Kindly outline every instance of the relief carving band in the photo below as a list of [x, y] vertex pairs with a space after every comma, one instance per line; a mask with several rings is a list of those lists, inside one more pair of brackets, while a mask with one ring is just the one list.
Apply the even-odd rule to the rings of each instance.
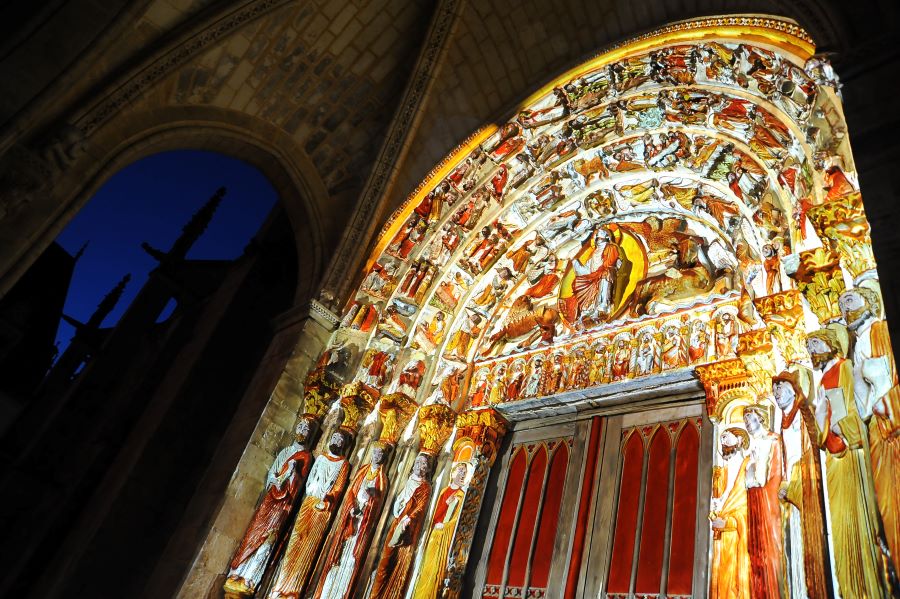
[[[833, 71], [797, 23], [751, 14], [677, 23], [607, 51], [542, 87], [505, 120], [477, 131], [434, 168], [385, 224], [349, 298], [320, 362], [306, 380], [307, 409], [337, 430], [306, 476], [307, 444], [283, 450], [272, 466], [261, 503], [226, 575], [233, 592], [279, 599], [455, 599], [473, 594], [493, 599], [591, 596], [756, 599], [881, 598], [900, 593], [900, 390], [862, 198]], [[614, 442], [625, 419], [650, 418], [651, 408], [691, 411], [691, 426], [635, 425], [642, 433]], [[554, 427], [575, 429], [563, 451], [531, 439]], [[508, 427], [514, 439], [501, 445]]]

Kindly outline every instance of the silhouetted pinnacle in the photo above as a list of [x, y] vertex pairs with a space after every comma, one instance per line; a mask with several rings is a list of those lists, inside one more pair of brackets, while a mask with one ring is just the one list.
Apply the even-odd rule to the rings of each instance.
[[167, 253], [158, 249], [145, 242], [141, 244], [142, 249], [161, 264], [168, 261], [184, 259], [189, 250], [207, 228], [226, 192], [226, 187], [220, 187], [192, 217], [184, 226], [181, 233]]
[[184, 258], [190, 249], [207, 228], [226, 193], [226, 187], [220, 187], [207, 201], [191, 218], [183, 228], [180, 236], [174, 243], [167, 255], [172, 258]]
[[92, 315], [86, 324], [87, 328], [99, 328], [102, 322], [115, 307], [122, 295], [126, 286], [131, 278], [131, 273], [125, 275], [101, 301]]

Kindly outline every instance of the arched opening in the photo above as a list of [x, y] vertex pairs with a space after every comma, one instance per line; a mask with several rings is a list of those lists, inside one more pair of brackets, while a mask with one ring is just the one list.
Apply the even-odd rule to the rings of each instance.
[[[140, 536], [139, 559], [151, 567], [161, 555], [196, 492], [230, 423], [238, 415], [254, 374], [276, 338], [275, 319], [293, 306], [298, 292], [298, 263], [296, 233], [275, 188], [258, 168], [222, 154], [183, 150], [152, 154], [125, 166], [106, 180], [63, 231], [47, 253], [66, 255], [69, 270], [62, 273], [71, 292], [63, 310], [65, 325], [75, 331], [70, 342], [63, 330], [60, 355], [42, 382], [29, 390], [25, 407], [3, 439], [4, 487], [28, 487], [29, 473], [65, 454], [66, 468], [60, 468], [34, 492], [5, 498], [5, 512], [24, 517], [6, 527], [18, 541], [14, 571], [4, 583], [7, 589], [35, 588], [50, 591], [69, 575], [79, 579], [77, 594], [98, 592], [110, 584], [110, 556], [121, 555], [119, 587], [124, 595], [137, 595], [150, 572], [136, 577], [122, 548]], [[37, 578], [49, 562], [56, 564], [57, 575]], [[44, 512], [39, 528], [23, 514]], [[36, 278], [30, 271], [22, 280]]]
[[[108, 327], [115, 325], [159, 262], [142, 247], [142, 242], [166, 252], [178, 237], [183, 228], [218, 188], [224, 187], [227, 193], [216, 206], [207, 223], [185, 254], [185, 259], [209, 261], [230, 261], [238, 258], [259, 232], [278, 201], [277, 193], [264, 175], [251, 165], [218, 153], [197, 151], [170, 151], [154, 154], [129, 164], [107, 180], [57, 237], [56, 242], [74, 256], [81, 251], [64, 308], [65, 315], [82, 322], [87, 321], [103, 296], [126, 274], [131, 276], [117, 301], [101, 324]], [[60, 351], [64, 351], [74, 330], [72, 325], [64, 321], [57, 336]], [[175, 305], [168, 301], [156, 318], [161, 322], [170, 316]]]

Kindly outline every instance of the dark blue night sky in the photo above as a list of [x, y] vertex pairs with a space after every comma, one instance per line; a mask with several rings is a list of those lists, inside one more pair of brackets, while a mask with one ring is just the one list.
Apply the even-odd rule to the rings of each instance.
[[[128, 272], [133, 276], [121, 300], [104, 325], [109, 326], [118, 320], [157, 263], [139, 247], [144, 240], [159, 249], [168, 250], [186, 222], [219, 187], [226, 186], [227, 193], [209, 227], [187, 257], [198, 259], [232, 259], [238, 257], [261, 225], [277, 200], [277, 194], [268, 181], [256, 168], [238, 160], [216, 153], [184, 150], [153, 155], [130, 165], [112, 176], [56, 239], [73, 256], [86, 241], [90, 242], [86, 252], [77, 263], [65, 307], [65, 313], [83, 322], [89, 318], [104, 295]], [[75, 329], [63, 321], [57, 334], [62, 352]]]

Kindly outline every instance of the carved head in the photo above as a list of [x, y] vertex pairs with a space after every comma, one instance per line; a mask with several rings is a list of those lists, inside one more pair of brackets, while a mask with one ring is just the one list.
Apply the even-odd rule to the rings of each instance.
[[857, 313], [867, 306], [863, 296], [855, 290], [851, 289], [846, 291], [839, 296], [839, 305], [842, 313], [844, 314], [845, 318], [850, 314]]
[[772, 389], [774, 398], [776, 403], [781, 410], [786, 411], [790, 410], [794, 403], [796, 396], [796, 392], [792, 384], [787, 379], [774, 379]]
[[335, 456], [343, 456], [349, 447], [350, 442], [349, 433], [339, 429], [333, 433], [329, 442], [328, 447], [329, 453]]
[[420, 478], [425, 478], [430, 474], [431, 468], [431, 460], [429, 456], [421, 452], [415, 459], [412, 468], [412, 474]]
[[762, 406], [754, 405], [749, 405], [744, 407], [743, 412], [743, 419], [748, 432], [754, 434], [766, 430], [767, 426], [768, 415]]
[[720, 440], [722, 455], [726, 458], [741, 449], [747, 449], [749, 446], [749, 438], [746, 431], [737, 427], [731, 427], [724, 430], [720, 436]]
[[462, 487], [465, 483], [468, 472], [467, 466], [463, 463], [456, 463], [451, 470], [451, 483], [457, 487]]
[[807, 348], [811, 356], [814, 366], [821, 368], [837, 355], [837, 351], [829, 345], [825, 339], [818, 337], [810, 337], [807, 341]]
[[881, 308], [881, 303], [877, 293], [871, 289], [863, 287], [858, 287], [847, 290], [840, 295], [838, 303], [845, 320], [848, 325], [852, 325], [861, 319], [866, 318], [867, 314], [871, 317], [876, 317], [880, 314]]
[[302, 418], [297, 424], [295, 428], [295, 435], [296, 441], [302, 444], [310, 439], [312, 432], [312, 421], [308, 418]]
[[845, 357], [848, 349], [849, 342], [847, 333], [845, 328], [838, 324], [831, 324], [831, 325], [813, 332], [808, 335], [806, 344], [814, 365], [818, 368], [822, 368], [831, 360], [836, 357]]
[[385, 444], [380, 443], [376, 443], [373, 447], [370, 458], [370, 462], [371, 466], [381, 466], [386, 461], [389, 449]]

